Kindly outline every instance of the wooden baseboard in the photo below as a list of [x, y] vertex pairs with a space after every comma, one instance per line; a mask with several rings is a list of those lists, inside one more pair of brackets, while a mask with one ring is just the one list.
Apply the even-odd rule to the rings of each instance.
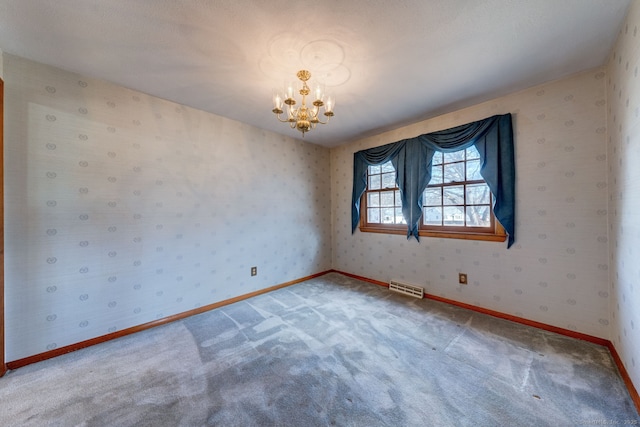
[[333, 272], [341, 274], [345, 276], [353, 278], [358, 280], [367, 282], [381, 286], [385, 287], [389, 287], [389, 284], [384, 282], [364, 277], [353, 274], [340, 271], [336, 270], [330, 270], [330, 272]]
[[473, 311], [525, 325], [533, 327], [566, 336], [586, 341], [606, 347], [609, 341], [605, 339], [589, 335], [543, 323], [531, 320], [484, 308], [432, 295], [425, 294], [425, 298], [446, 303], [468, 309]]
[[179, 320], [256, 296], [289, 286], [327, 274], [330, 270], [291, 281], [246, 294], [177, 314], [109, 334], [101, 336], [63, 347], [6, 363], [8, 369], [17, 369], [24, 366], [42, 361], [98, 344], [129, 335]]
[[607, 345], [607, 346], [626, 386], [638, 412], [640, 415], [640, 396], [627, 371], [615, 347], [610, 340]]
[[[601, 338], [554, 326], [488, 309], [425, 293], [423, 298], [439, 301], [495, 317], [507, 320], [574, 338], [590, 342], [606, 347], [609, 351], [629, 392], [638, 413], [640, 413], [640, 396], [615, 348], [611, 341]], [[330, 270], [334, 272], [356, 279], [378, 285], [388, 287], [388, 283], [336, 270]]]

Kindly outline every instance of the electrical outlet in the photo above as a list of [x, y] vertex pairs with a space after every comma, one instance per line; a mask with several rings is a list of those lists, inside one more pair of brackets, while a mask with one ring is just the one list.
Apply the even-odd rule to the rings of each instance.
[[251, 267], [251, 276], [256, 276], [257, 274], [257, 267], [255, 266], [253, 267]]
[[465, 284], [469, 283], [467, 281], [467, 274], [465, 273], [459, 273], [459, 284], [467, 285]]

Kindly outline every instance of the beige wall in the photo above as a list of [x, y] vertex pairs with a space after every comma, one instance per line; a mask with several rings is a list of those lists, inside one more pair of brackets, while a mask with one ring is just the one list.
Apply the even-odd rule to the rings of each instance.
[[[335, 269], [383, 281], [398, 279], [424, 286], [427, 293], [603, 338], [609, 338], [609, 307], [607, 243], [607, 211], [605, 71], [596, 69], [432, 119], [333, 149], [331, 153], [334, 235], [333, 244], [333, 265]], [[507, 251], [506, 243], [478, 242], [453, 239], [422, 238], [420, 244], [403, 236], [356, 232], [353, 236], [350, 230], [350, 211], [353, 152], [508, 112], [513, 113], [516, 144], [516, 244]], [[458, 285], [457, 272], [468, 273], [469, 286]]]
[[612, 322], [611, 339], [637, 389], [640, 390], [640, 69], [640, 2], [634, 1], [628, 13], [609, 61], [607, 90], [608, 106], [609, 205], [610, 273], [611, 300], [610, 305]]
[[[50, 350], [330, 269], [331, 259], [329, 149], [257, 129], [251, 126], [13, 56], [4, 55], [5, 72], [6, 294], [6, 360], [11, 361]], [[258, 266], [258, 275], [250, 278], [250, 266]]]

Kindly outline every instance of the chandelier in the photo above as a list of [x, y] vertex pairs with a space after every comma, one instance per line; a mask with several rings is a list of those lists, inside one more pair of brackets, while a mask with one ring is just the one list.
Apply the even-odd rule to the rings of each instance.
[[[294, 83], [289, 83], [284, 90], [284, 94], [279, 91], [274, 91], [273, 100], [274, 107], [272, 111], [280, 122], [288, 123], [292, 129], [297, 129], [302, 132], [303, 138], [305, 133], [315, 128], [318, 123], [323, 124], [327, 124], [330, 118], [334, 115], [333, 110], [335, 103], [333, 96], [326, 96], [326, 101], [322, 85], [318, 84], [314, 85], [312, 106], [308, 107], [306, 104], [307, 98], [312, 92], [307, 82], [311, 77], [311, 73], [306, 70], [301, 70], [296, 74], [301, 83], [300, 88], [298, 92], [301, 96], [301, 104], [297, 109], [295, 106], [297, 102], [294, 97]], [[319, 115], [321, 107], [324, 107], [324, 114], [327, 118], [325, 122], [320, 120]], [[284, 112], [283, 108], [287, 109], [287, 117], [283, 119], [281, 116]], [[288, 107], [284, 107], [285, 103]]]

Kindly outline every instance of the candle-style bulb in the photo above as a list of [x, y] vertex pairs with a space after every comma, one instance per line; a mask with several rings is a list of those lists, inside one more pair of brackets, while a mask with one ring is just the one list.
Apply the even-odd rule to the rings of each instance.
[[329, 113], [333, 112], [333, 108], [335, 107], [335, 98], [331, 95], [329, 95], [324, 105], [325, 105], [325, 113]]

